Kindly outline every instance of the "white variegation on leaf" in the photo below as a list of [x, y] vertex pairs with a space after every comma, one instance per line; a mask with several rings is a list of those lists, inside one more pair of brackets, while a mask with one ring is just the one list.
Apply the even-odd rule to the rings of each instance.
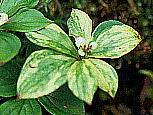
[[0, 13], [0, 25], [2, 25], [7, 22], [9, 22], [8, 15], [5, 13]]

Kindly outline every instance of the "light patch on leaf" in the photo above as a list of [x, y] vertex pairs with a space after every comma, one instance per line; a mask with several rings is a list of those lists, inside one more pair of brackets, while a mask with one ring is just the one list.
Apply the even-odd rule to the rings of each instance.
[[7, 22], [9, 22], [8, 15], [5, 13], [0, 13], [0, 26]]

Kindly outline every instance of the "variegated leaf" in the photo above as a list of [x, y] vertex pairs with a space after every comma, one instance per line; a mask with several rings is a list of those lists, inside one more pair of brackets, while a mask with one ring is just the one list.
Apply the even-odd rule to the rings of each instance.
[[126, 54], [132, 50], [138, 45], [141, 40], [140, 36], [139, 36], [138, 32], [131, 27], [114, 20], [109, 20], [111, 21], [106, 21], [102, 23], [97, 27], [93, 33], [93, 39], [92, 41], [97, 43], [98, 45], [96, 49], [92, 50], [92, 55], [88, 56], [90, 57], [107, 58], [118, 58]]
[[86, 41], [90, 41], [91, 37], [92, 27], [92, 21], [88, 15], [84, 12], [80, 10], [76, 9], [72, 9], [71, 15], [69, 19], [68, 20], [67, 24], [68, 24], [69, 31], [69, 35], [74, 37], [75, 38], [79, 36], [84, 38]]
[[60, 52], [70, 55], [77, 58], [78, 56], [78, 54], [75, 48], [70, 39], [64, 31], [57, 25], [53, 23], [41, 30], [36, 32], [32, 32], [26, 33], [26, 35], [30, 41], [31, 41], [36, 44], [44, 47], [48, 47]]
[[95, 92], [97, 88], [98, 87], [103, 90], [105, 91], [113, 97], [115, 96], [118, 86], [118, 78], [117, 74], [115, 70], [112, 66], [105, 62], [101, 60], [91, 59], [84, 59], [81, 61], [77, 61], [73, 64], [68, 72], [68, 81], [69, 87], [76, 96], [82, 100], [83, 100], [86, 102], [91, 103], [92, 100]]
[[75, 95], [82, 100], [83, 100], [88, 103], [91, 103], [93, 98], [93, 96], [95, 92], [97, 89], [97, 85], [94, 79], [95, 76], [91, 76], [93, 75], [90, 71], [91, 68], [87, 67], [85, 63], [87, 61], [83, 60], [81, 61], [76, 61], [71, 67], [68, 72], [68, 83], [69, 87], [74, 94]]
[[90, 73], [93, 73], [90, 75], [94, 77], [96, 82], [97, 82], [98, 87], [109, 94], [110, 96], [115, 97], [116, 91], [117, 93], [118, 83], [118, 77], [116, 72], [114, 68], [110, 65], [104, 61], [100, 60], [92, 59], [88, 60], [85, 60], [86, 67], [89, 68], [90, 68]]
[[57, 53], [50, 50], [39, 50], [41, 51], [37, 51], [31, 54], [26, 61], [23, 67], [20, 75], [18, 80], [17, 87], [17, 92], [20, 99], [32, 98], [36, 98], [41, 96], [46, 95], [52, 92], [58, 88], [67, 81], [67, 77], [66, 77], [68, 69], [69, 69], [72, 63], [74, 63], [75, 59], [71, 57], [68, 57], [64, 55], [57, 54]]

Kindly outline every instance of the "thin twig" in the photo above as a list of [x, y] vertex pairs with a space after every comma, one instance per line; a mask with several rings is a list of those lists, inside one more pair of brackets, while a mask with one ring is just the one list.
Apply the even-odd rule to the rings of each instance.
[[55, 0], [55, 2], [57, 6], [61, 16], [63, 16], [63, 12], [61, 6], [61, 5], [58, 0]]

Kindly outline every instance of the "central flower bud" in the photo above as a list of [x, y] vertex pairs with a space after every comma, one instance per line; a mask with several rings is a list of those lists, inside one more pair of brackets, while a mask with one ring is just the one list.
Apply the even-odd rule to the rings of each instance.
[[75, 43], [79, 50], [78, 51], [78, 52], [80, 56], [84, 56], [91, 55], [92, 54], [90, 50], [92, 49], [96, 49], [98, 45], [96, 42], [91, 42], [89, 45], [89, 42], [88, 42], [83, 38], [79, 36], [78, 38], [77, 36]]
[[75, 43], [78, 48], [81, 46], [87, 45], [88, 43], [85, 39], [79, 36], [78, 38], [77, 36]]

